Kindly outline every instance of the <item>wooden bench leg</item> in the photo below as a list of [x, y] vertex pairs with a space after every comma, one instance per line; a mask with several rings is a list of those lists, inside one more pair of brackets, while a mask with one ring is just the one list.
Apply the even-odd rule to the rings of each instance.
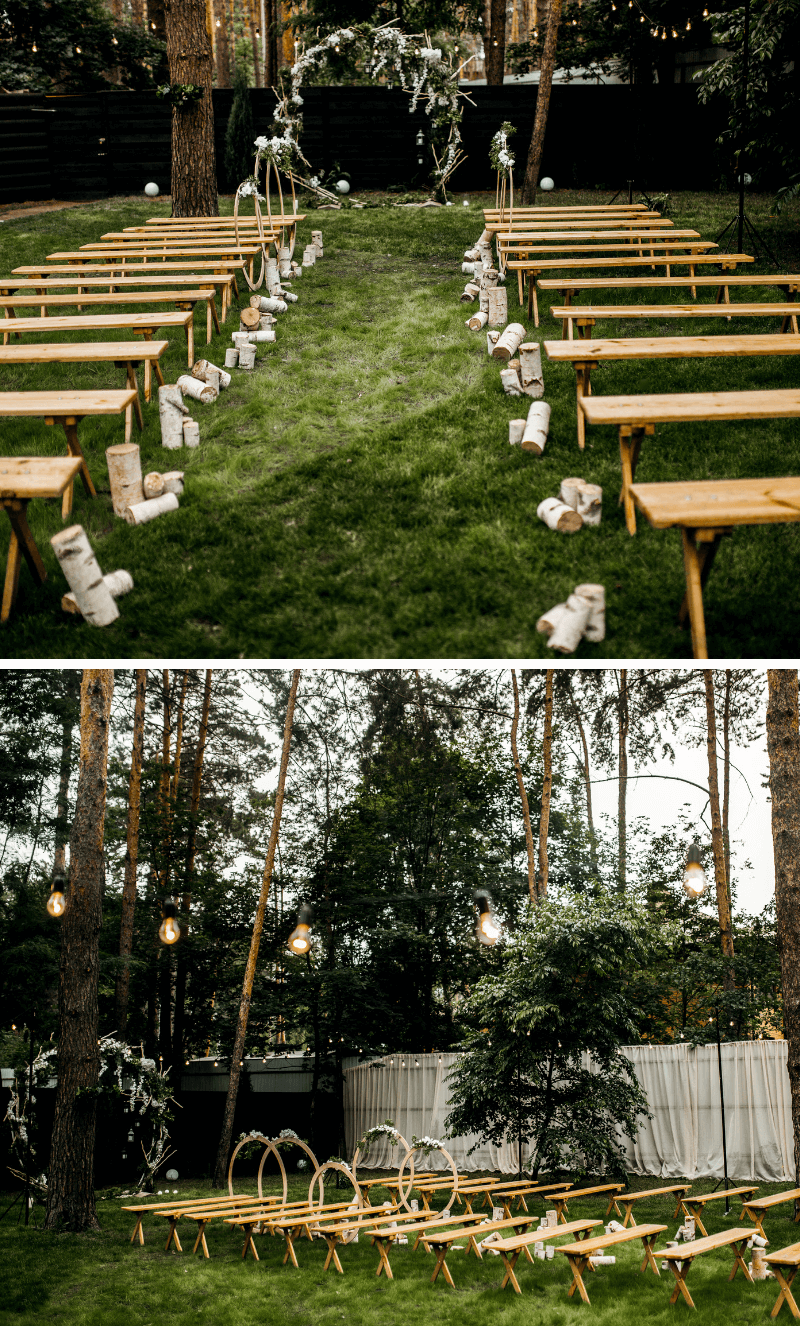
[[382, 1238], [377, 1240], [379, 1255], [379, 1264], [375, 1274], [377, 1278], [384, 1272], [388, 1280], [393, 1280], [393, 1275], [388, 1256], [388, 1248], [391, 1240]]
[[[705, 1237], [707, 1232], [702, 1222], [700, 1207], [694, 1207], [684, 1199], [681, 1203], [683, 1210], [685, 1216], [694, 1220], [697, 1226]], [[688, 600], [685, 599], [679, 614], [679, 623], [682, 625], [689, 610]], [[701, 611], [702, 609], [702, 598], [701, 600]]]
[[575, 363], [577, 398], [576, 402], [578, 446], [581, 450], [585, 449], [585, 419], [579, 403], [580, 397], [591, 395], [591, 386], [590, 377], [592, 365]]
[[168, 1251], [171, 1243], [174, 1242], [177, 1250], [182, 1252], [177, 1231], [177, 1221], [179, 1217], [175, 1216], [170, 1219], [170, 1226], [164, 1250]]
[[431, 1279], [431, 1283], [435, 1283], [440, 1270], [441, 1270], [447, 1283], [452, 1287], [456, 1288], [446, 1261], [446, 1256], [449, 1249], [447, 1244], [437, 1250], [437, 1261]]
[[326, 1241], [328, 1245], [328, 1253], [322, 1270], [327, 1271], [332, 1262], [340, 1274], [343, 1274], [343, 1269], [339, 1260], [337, 1253], [336, 1245], [338, 1240], [338, 1235], [326, 1236]]
[[287, 1231], [284, 1236], [286, 1244], [286, 1251], [284, 1255], [282, 1264], [286, 1265], [288, 1260], [299, 1270], [299, 1266], [296, 1257], [293, 1242], [293, 1235], [291, 1231]]
[[128, 361], [126, 365], [126, 378], [128, 387], [136, 392], [136, 396], [133, 404], [133, 408], [136, 415], [139, 430], [143, 432], [143, 419], [141, 401], [139, 394], [138, 383], [134, 362]]
[[668, 1265], [675, 1278], [676, 1284], [669, 1301], [673, 1307], [677, 1302], [678, 1298], [682, 1296], [690, 1308], [695, 1309], [695, 1305], [687, 1288], [685, 1281], [691, 1263], [687, 1261], [682, 1263], [668, 1259]]
[[[630, 491], [630, 487], [634, 480], [643, 438], [645, 431], [653, 431], [644, 427], [624, 425], [620, 427], [619, 439], [622, 476], [622, 487], [620, 492], [619, 501], [623, 506], [628, 533], [633, 536], [637, 531], [635, 506]], [[610, 1201], [606, 1216], [610, 1213], [612, 1204]]]
[[138, 1235], [140, 1245], [144, 1245], [144, 1241], [142, 1225], [143, 1213], [140, 1213], [139, 1215], [130, 1240], [131, 1244], [135, 1242]]
[[748, 1240], [744, 1239], [733, 1245], [734, 1261], [729, 1280], [733, 1280], [740, 1268], [749, 1283], [753, 1283], [751, 1272], [744, 1259], [743, 1253], [747, 1245]]
[[771, 1268], [780, 1287], [781, 1291], [771, 1312], [770, 1316], [774, 1319], [780, 1311], [784, 1302], [788, 1305], [791, 1314], [795, 1319], [800, 1318], [800, 1312], [791, 1291], [791, 1285], [797, 1272], [797, 1267], [790, 1267], [784, 1276], [783, 1267], [773, 1264]]
[[0, 621], [4, 624], [8, 619], [17, 596], [21, 558], [24, 558], [35, 581], [41, 585], [47, 578], [47, 573], [27, 522], [27, 500], [11, 499], [3, 503], [12, 526], [9, 547]]
[[588, 1257], [574, 1255], [570, 1255], [568, 1258], [573, 1274], [573, 1280], [568, 1292], [568, 1297], [572, 1298], [577, 1288], [583, 1302], [590, 1306], [590, 1300], [584, 1284], [582, 1276], [590, 1262]]
[[[690, 620], [693, 655], [694, 659], [707, 659], [708, 655], [703, 607], [701, 574], [702, 568], [701, 554], [696, 543], [693, 531], [682, 526], [681, 532], [683, 547], [686, 587], [686, 601]], [[696, 1221], [705, 1236], [706, 1232], [698, 1215]]]
[[642, 1238], [642, 1243], [644, 1254], [645, 1254], [640, 1268], [640, 1273], [643, 1273], [648, 1267], [653, 1270], [654, 1274], [659, 1278], [660, 1274], [659, 1269], [653, 1257], [653, 1248], [658, 1235], [650, 1235]]
[[514, 1290], [517, 1294], [521, 1294], [521, 1289], [515, 1276], [514, 1269], [520, 1252], [517, 1250], [509, 1256], [504, 1252], [500, 1253], [506, 1268], [506, 1272], [500, 1288], [503, 1290], [510, 1281]]
[[60, 420], [64, 428], [69, 452], [73, 456], [81, 459], [81, 467], [79, 473], [87, 496], [96, 498], [96, 491], [78, 440], [77, 428], [79, 420], [74, 417]]

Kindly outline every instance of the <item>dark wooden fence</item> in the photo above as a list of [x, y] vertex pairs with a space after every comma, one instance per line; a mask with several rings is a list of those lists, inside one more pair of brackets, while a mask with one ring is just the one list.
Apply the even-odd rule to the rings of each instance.
[[[89, 95], [39, 98], [19, 96], [0, 97], [0, 201], [27, 201], [41, 197], [77, 198], [140, 193], [147, 181], [157, 182], [163, 194], [170, 190], [170, 109], [152, 93], [103, 92]], [[679, 84], [647, 87], [564, 85], [553, 88], [542, 172], [561, 186], [617, 190], [629, 179], [647, 190], [706, 189], [717, 186], [722, 168], [714, 145], [720, 129], [714, 112], [699, 104], [694, 87]], [[430, 165], [417, 166], [416, 135], [430, 126], [423, 109], [410, 114], [407, 93], [384, 87], [312, 87], [304, 90], [302, 149], [316, 171], [337, 163], [352, 175], [354, 190], [423, 183]], [[488, 158], [489, 139], [505, 118], [518, 127], [515, 145], [521, 166], [531, 133], [536, 103], [536, 85], [507, 83], [501, 88], [477, 87], [471, 94], [475, 105], [465, 104], [462, 133], [468, 158], [452, 179], [455, 192], [493, 187]], [[224, 138], [232, 97], [230, 89], [213, 91], [219, 191], [231, 192], [238, 181], [225, 177]], [[271, 90], [254, 89], [251, 93], [256, 133], [270, 132], [275, 101]]]

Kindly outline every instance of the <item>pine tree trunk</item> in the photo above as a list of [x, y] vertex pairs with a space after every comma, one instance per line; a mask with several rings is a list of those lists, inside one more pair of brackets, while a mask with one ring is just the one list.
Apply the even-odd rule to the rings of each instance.
[[182, 217], [218, 215], [212, 88], [213, 57], [205, 0], [164, 0], [167, 52], [171, 85], [194, 85], [204, 88], [201, 96], [184, 107], [172, 107], [172, 216]]
[[215, 26], [216, 46], [216, 66], [217, 86], [227, 88], [231, 87], [231, 70], [228, 34], [228, 17], [226, 0], [213, 0], [213, 17]]
[[598, 871], [597, 852], [597, 844], [593, 821], [593, 811], [591, 789], [591, 775], [588, 746], [582, 721], [570, 680], [570, 696], [573, 712], [579, 732], [583, 753], [583, 773], [585, 786], [587, 810], [587, 823], [589, 838], [591, 867], [596, 876]]
[[213, 1183], [214, 1188], [225, 1185], [241, 1067], [244, 1054], [245, 1042], [253, 984], [265, 912], [271, 881], [282, 811], [294, 711], [300, 671], [296, 668], [293, 672], [286, 714], [281, 761], [270, 837], [243, 986], [229, 1080], [229, 1085]]
[[545, 704], [543, 746], [543, 779], [539, 834], [539, 874], [537, 892], [539, 900], [547, 896], [549, 869], [547, 846], [549, 830], [550, 809], [552, 785], [552, 730], [553, 684], [554, 670], [548, 669], [545, 674]]
[[722, 824], [725, 864], [725, 873], [729, 903], [730, 908], [731, 887], [730, 882], [730, 844], [729, 821], [730, 779], [730, 723], [732, 680], [732, 669], [726, 669], [725, 678], [725, 693], [723, 723], [723, 791]]
[[98, 1228], [93, 1187], [96, 1099], [91, 1093], [99, 1077], [98, 1028], [99, 937], [102, 923], [103, 854], [110, 710], [114, 683], [113, 670], [85, 669], [82, 673], [79, 776], [70, 846], [71, 877], [66, 909], [62, 919], [59, 994], [59, 1026], [55, 1115], [52, 1133], [45, 1227], [51, 1230], [64, 1228], [77, 1232]]
[[527, 159], [521, 200], [524, 205], [533, 205], [535, 201], [547, 123], [553, 74], [555, 69], [558, 29], [560, 22], [563, 0], [551, 0], [547, 28], [540, 69], [540, 78], [537, 91], [535, 121]]
[[71, 714], [65, 711], [62, 720], [62, 729], [61, 752], [59, 771], [59, 789], [57, 799], [55, 831], [55, 845], [53, 865], [53, 874], [66, 875], [66, 851], [69, 801], [68, 795], [71, 770], [73, 721]]
[[135, 700], [131, 762], [129, 778], [128, 813], [119, 948], [121, 965], [118, 971], [115, 994], [117, 1035], [124, 1040], [127, 1032], [128, 1002], [130, 975], [130, 957], [132, 952], [134, 913], [136, 900], [141, 792], [141, 777], [143, 758], [145, 704], [147, 677], [147, 669], [136, 670]]
[[486, 47], [485, 57], [486, 80], [487, 86], [499, 86], [503, 85], [505, 57], [506, 33], [506, 0], [491, 0], [490, 7], [490, 30]]
[[511, 669], [514, 703], [514, 711], [511, 732], [511, 744], [514, 767], [521, 799], [527, 851], [529, 896], [533, 905], [537, 902], [535, 856], [529, 805], [518, 753], [516, 738], [519, 716], [519, 695], [515, 669]]
[[626, 888], [627, 858], [626, 845], [627, 834], [626, 813], [628, 762], [627, 743], [629, 728], [629, 716], [627, 670], [623, 669], [619, 671], [618, 686], [618, 765], [619, 769], [618, 792], [618, 890], [623, 893]]
[[[725, 859], [720, 812], [717, 761], [717, 746], [715, 704], [713, 674], [711, 670], [704, 670], [706, 703], [709, 800], [712, 830], [712, 844], [718, 913], [722, 951], [725, 956], [732, 958], [734, 954], [730, 908], [725, 868]], [[732, 988], [733, 975], [728, 968], [725, 981], [726, 988]]]
[[800, 963], [797, 958], [800, 951], [800, 734], [798, 730], [798, 675], [795, 669], [769, 669], [768, 676], [767, 742], [769, 755], [772, 828], [775, 863], [775, 889], [778, 942], [781, 959], [783, 1007], [783, 1029], [788, 1051], [787, 1065], [789, 1074], [794, 1141], [795, 1186], [800, 1185]]

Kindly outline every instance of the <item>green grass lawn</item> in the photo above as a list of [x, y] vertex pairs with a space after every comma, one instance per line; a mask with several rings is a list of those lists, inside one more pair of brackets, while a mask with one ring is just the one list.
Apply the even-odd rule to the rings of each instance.
[[[545, 398], [552, 406], [550, 440], [539, 460], [508, 445], [508, 424], [526, 405], [501, 393], [498, 366], [486, 356], [485, 335], [466, 330], [459, 262], [482, 228], [479, 198], [467, 208], [314, 212], [300, 228], [301, 244], [320, 225], [326, 257], [294, 286], [301, 300], [279, 319], [277, 344], [267, 347], [255, 374], [239, 373], [215, 406], [196, 406], [202, 438], [198, 451], [163, 452], [156, 405], [145, 407], [142, 470], [186, 468], [186, 491], [179, 510], [135, 531], [112, 514], [104, 452], [123, 437], [120, 419], [86, 420], [80, 435], [100, 495], [90, 502], [77, 484], [74, 518], [86, 527], [103, 571], [126, 568], [136, 581], [116, 624], [103, 630], [77, 623], [59, 610], [65, 585], [48, 540], [62, 526], [57, 503], [33, 503], [28, 514], [50, 578], [38, 589], [23, 566], [17, 610], [2, 635], [4, 658], [156, 657], [267, 658], [548, 657], [535, 620], [584, 580], [605, 584], [609, 633], [604, 644], [581, 644], [576, 658], [691, 657], [690, 638], [674, 620], [684, 587], [679, 534], [641, 527], [631, 540], [618, 507], [619, 455], [615, 429], [590, 429], [585, 454], [576, 448], [574, 371], [545, 363]], [[800, 527], [785, 525], [739, 530], [723, 545], [705, 595], [710, 652], [716, 657], [795, 657]], [[662, 426], [645, 445], [637, 477], [643, 481], [800, 474], [800, 430], [795, 420]], [[594, 375], [601, 393], [739, 389], [799, 385], [797, 358], [610, 364]], [[0, 225], [1, 272], [167, 211], [168, 204], [112, 200]], [[604, 523], [570, 537], [554, 534], [535, 518], [538, 501], [557, 492], [562, 477], [577, 473], [605, 488]], [[6, 369], [1, 389], [122, 387], [124, 374], [109, 365]], [[733, 195], [681, 195], [675, 199], [671, 219], [712, 239], [736, 207]], [[769, 197], [755, 196], [750, 212], [778, 253], [782, 270], [799, 270], [798, 206], [771, 220]], [[64, 454], [62, 432], [39, 422], [0, 420], [4, 454]], [[707, 320], [684, 326], [690, 334], [766, 331], [760, 320]], [[603, 325], [609, 335], [677, 334], [680, 326], [668, 321]], [[221, 364], [235, 318], [207, 350], [197, 314], [196, 351]], [[187, 370], [183, 340], [175, 335], [163, 369], [169, 382]], [[544, 297], [538, 340], [558, 336]], [[779, 299], [778, 290], [744, 288], [736, 299]], [[554, 202], [599, 201], [606, 195], [560, 192]], [[642, 290], [641, 302], [685, 297]], [[525, 321], [510, 290], [510, 316]]]
[[[260, 1261], [240, 1261], [242, 1236], [220, 1223], [209, 1227], [210, 1261], [191, 1256], [191, 1223], [181, 1223], [184, 1253], [164, 1253], [165, 1221], [152, 1218], [145, 1223], [145, 1247], [130, 1245], [133, 1217], [120, 1209], [124, 1201], [110, 1197], [97, 1203], [102, 1232], [88, 1235], [52, 1234], [16, 1225], [13, 1210], [0, 1224], [0, 1264], [3, 1268], [0, 1322], [22, 1326], [100, 1326], [186, 1326], [199, 1320], [222, 1326], [252, 1326], [257, 1323], [369, 1326], [462, 1326], [466, 1322], [559, 1326], [590, 1320], [596, 1326], [629, 1326], [633, 1323], [671, 1323], [690, 1312], [682, 1302], [672, 1309], [668, 1301], [675, 1282], [670, 1272], [640, 1274], [640, 1242], [616, 1248], [617, 1263], [586, 1276], [591, 1307], [566, 1298], [571, 1279], [567, 1259], [556, 1253], [553, 1261], [518, 1261], [516, 1269], [523, 1295], [500, 1289], [503, 1271], [500, 1258], [487, 1256], [480, 1262], [457, 1251], [448, 1256], [456, 1291], [440, 1280], [430, 1285], [433, 1257], [406, 1245], [389, 1252], [395, 1280], [376, 1279], [377, 1253], [367, 1238], [339, 1250], [344, 1276], [322, 1270], [327, 1249], [322, 1241], [296, 1243], [299, 1269], [282, 1265], [284, 1241], [263, 1236], [257, 1239]], [[728, 1249], [699, 1258], [686, 1281], [697, 1307], [696, 1324], [743, 1326], [767, 1321], [779, 1289], [774, 1280], [749, 1285], [741, 1275], [729, 1283], [732, 1255]], [[639, 1204], [637, 1222], [668, 1225], [664, 1238], [675, 1236], [674, 1205], [664, 1197]], [[774, 1250], [798, 1240], [788, 1205], [765, 1224]], [[573, 1218], [603, 1217], [605, 1202], [597, 1198], [571, 1204]], [[210, 1192], [208, 1183], [175, 1183], [184, 1199]], [[710, 1234], [738, 1223], [722, 1219], [723, 1202], [706, 1221]], [[306, 1196], [308, 1182], [291, 1181], [290, 1199]], [[633, 1187], [654, 1187], [664, 1180], [635, 1180]], [[786, 1185], [761, 1184], [761, 1196]], [[332, 1189], [325, 1191], [329, 1201], [347, 1196]], [[710, 1183], [694, 1183], [693, 1192], [709, 1191]]]

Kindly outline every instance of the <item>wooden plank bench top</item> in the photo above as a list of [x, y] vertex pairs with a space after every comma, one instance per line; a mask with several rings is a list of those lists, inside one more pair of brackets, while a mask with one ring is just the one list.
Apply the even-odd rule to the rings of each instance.
[[[280, 1228], [283, 1221], [291, 1228], [287, 1244], [291, 1246], [292, 1237], [305, 1227], [308, 1238], [308, 1221], [304, 1220], [310, 1209], [307, 1202], [285, 1204], [278, 1198], [257, 1198], [240, 1200], [224, 1199], [216, 1204], [209, 1202], [197, 1209], [169, 1210], [157, 1213], [170, 1221], [170, 1229], [165, 1246], [165, 1252], [173, 1241], [178, 1251], [182, 1251], [176, 1226], [180, 1219], [194, 1220], [197, 1225], [197, 1234], [193, 1248], [193, 1254], [200, 1246], [205, 1259], [210, 1257], [205, 1235], [208, 1224], [215, 1220], [245, 1228], [246, 1236], [243, 1258], [250, 1244], [257, 1261], [258, 1257], [253, 1240], [253, 1235], [257, 1226], [267, 1224], [273, 1231]], [[310, 1222], [319, 1217], [319, 1210], [337, 1211], [347, 1204], [339, 1203], [326, 1208], [314, 1208], [317, 1216], [311, 1216]], [[299, 1216], [299, 1223], [295, 1231], [292, 1222]], [[292, 1260], [297, 1264], [292, 1249]]]
[[513, 1229], [517, 1232], [535, 1221], [539, 1221], [539, 1216], [517, 1215], [500, 1221], [486, 1221], [471, 1229], [451, 1230], [426, 1234], [424, 1241], [436, 1250], [436, 1264], [430, 1281], [434, 1284], [441, 1270], [446, 1281], [451, 1287], [456, 1288], [445, 1259], [455, 1241], [462, 1236], [467, 1238], [465, 1256], [471, 1252], [482, 1261], [481, 1247], [475, 1236], [480, 1232], [485, 1236], [503, 1229]]
[[573, 327], [577, 324], [581, 335], [588, 339], [597, 320], [620, 318], [628, 320], [665, 318], [670, 319], [680, 319], [748, 317], [775, 317], [781, 319], [781, 332], [786, 332], [790, 326], [794, 335], [798, 333], [797, 304], [774, 301], [762, 303], [671, 304], [655, 305], [597, 305], [587, 306], [569, 305], [551, 308], [552, 317], [563, 319], [565, 338], [573, 340]]
[[466, 1215], [421, 1219], [416, 1213], [400, 1215], [395, 1212], [378, 1218], [367, 1218], [363, 1221], [352, 1221], [329, 1225], [320, 1225], [320, 1232], [328, 1243], [329, 1253], [323, 1268], [327, 1270], [332, 1263], [341, 1274], [342, 1270], [337, 1253], [337, 1245], [347, 1233], [362, 1231], [369, 1235], [374, 1245], [378, 1247], [379, 1259], [376, 1277], [384, 1273], [389, 1280], [394, 1278], [389, 1259], [389, 1249], [398, 1234], [415, 1237], [415, 1250], [421, 1240], [427, 1249], [427, 1233], [447, 1226], [480, 1224], [482, 1216]]
[[564, 1212], [568, 1209], [568, 1202], [574, 1198], [582, 1198], [599, 1194], [611, 1194], [609, 1198], [606, 1215], [612, 1210], [616, 1194], [623, 1190], [625, 1185], [621, 1183], [612, 1183], [558, 1193], [553, 1191], [547, 1195], [557, 1209], [559, 1221], [564, 1222], [565, 1218]]
[[[504, 243], [501, 238], [498, 242], [500, 252], [515, 260], [529, 259], [550, 253], [599, 254], [612, 254], [631, 255], [631, 243], [614, 242], [613, 236], [606, 236], [603, 243], [593, 243], [553, 242], [554, 237], [548, 237], [547, 242], [539, 244], [534, 248], [529, 244], [519, 241]], [[681, 251], [686, 250], [693, 253], [719, 248], [714, 241], [662, 239], [648, 236], [647, 241], [648, 252], [658, 249]]]
[[[800, 479], [704, 481], [682, 485], [640, 485], [641, 488], [660, 487], [681, 487], [685, 490], [678, 501], [683, 509], [679, 523], [684, 530], [701, 528], [696, 517], [705, 511], [707, 518], [701, 522], [704, 528], [716, 528], [742, 524], [782, 523], [795, 512], [794, 519], [800, 519]], [[749, 1196], [758, 1191], [758, 1185], [745, 1186], [685, 1197], [682, 1202], [685, 1213], [694, 1218], [702, 1233], [706, 1236], [700, 1213], [707, 1203], [722, 1200], [731, 1196]], [[670, 502], [646, 494], [644, 498], [652, 510], [660, 509], [662, 518]], [[674, 507], [677, 494], [673, 492], [671, 501]], [[663, 524], [654, 528], [667, 528]]]
[[150, 312], [132, 312], [124, 314], [56, 315], [44, 318], [32, 317], [0, 319], [0, 331], [24, 333], [40, 332], [51, 334], [61, 331], [87, 331], [132, 330], [151, 340], [159, 328], [183, 328], [187, 338], [188, 368], [192, 368], [194, 360], [193, 311], [158, 311]]
[[800, 1265], [800, 1243], [796, 1243], [767, 1254], [765, 1260], [771, 1268], [780, 1286], [780, 1293], [770, 1314], [772, 1320], [777, 1316], [785, 1302], [788, 1306], [791, 1314], [795, 1319], [800, 1318], [800, 1311], [791, 1291], [791, 1286]]
[[27, 507], [30, 500], [63, 497], [71, 490], [75, 476], [81, 472], [81, 458], [71, 455], [65, 458], [45, 457], [0, 457], [0, 506], [5, 510], [10, 522], [11, 529], [0, 617], [0, 624], [8, 620], [17, 597], [21, 562], [24, 559], [36, 583], [41, 585], [47, 578], [47, 572], [27, 521]]
[[[684, 1183], [643, 1190], [631, 1193], [620, 1193], [613, 1203], [619, 1215], [623, 1214], [619, 1207], [621, 1202], [625, 1207], [623, 1227], [627, 1228], [629, 1224], [633, 1226], [637, 1223], [633, 1214], [632, 1207], [636, 1202], [655, 1196], [669, 1195], [674, 1193], [685, 1194], [691, 1187], [691, 1183]], [[673, 1217], [675, 1219], [679, 1216], [681, 1207], [678, 1199]]]
[[[215, 303], [215, 291], [210, 285], [207, 289], [195, 288], [167, 291], [116, 291], [67, 294], [50, 292], [33, 295], [0, 296], [0, 307], [4, 308], [6, 321], [9, 321], [9, 309], [15, 318], [17, 309], [40, 308], [40, 316], [48, 316], [46, 310], [50, 308], [77, 307], [79, 312], [84, 307], [149, 305], [167, 303], [179, 306], [192, 305], [192, 311], [197, 303], [206, 303], [206, 313], [207, 345], [212, 341], [212, 319], [219, 333], [220, 326]], [[4, 339], [7, 343], [9, 333], [5, 332]]]
[[[164, 274], [185, 273], [195, 276], [199, 273], [230, 274], [235, 277], [235, 273], [242, 270], [243, 264], [241, 260], [224, 258], [204, 260], [194, 255], [194, 261], [139, 262], [130, 262], [126, 251], [125, 262], [116, 264], [120, 277], [134, 273], [144, 273], [160, 280]], [[88, 260], [85, 255], [69, 254], [60, 261], [37, 264], [25, 264], [11, 270], [12, 274], [34, 278], [51, 275], [59, 277], [100, 276], [107, 280], [115, 268], [112, 261], [98, 259]], [[80, 259], [67, 263], [64, 259]], [[116, 250], [111, 259], [117, 256]]]
[[590, 1301], [583, 1280], [583, 1276], [590, 1265], [591, 1257], [608, 1249], [641, 1238], [644, 1256], [640, 1269], [642, 1273], [649, 1267], [657, 1277], [660, 1273], [653, 1257], [653, 1245], [659, 1235], [667, 1230], [667, 1226], [659, 1224], [643, 1224], [636, 1227], [584, 1239], [575, 1243], [558, 1246], [555, 1251], [566, 1255], [570, 1263], [573, 1279], [567, 1295], [572, 1297], [577, 1290], [581, 1298], [588, 1305]]
[[574, 216], [554, 217], [543, 219], [518, 217], [511, 221], [487, 220], [485, 229], [494, 234], [501, 232], [512, 234], [526, 227], [531, 230], [534, 224], [538, 230], [559, 231], [571, 227], [583, 230], [639, 229], [644, 231], [659, 230], [667, 231], [673, 229], [673, 223], [660, 216], [647, 216], [637, 214], [632, 216], [618, 215], [604, 219], [592, 214], [582, 218]]
[[795, 1222], [800, 1221], [800, 1188], [792, 1188], [766, 1197], [742, 1201], [742, 1214], [753, 1220], [762, 1236], [766, 1237], [762, 1222], [766, 1213], [774, 1207], [789, 1201], [794, 1201], [797, 1213], [793, 1217]]
[[745, 1278], [749, 1283], [753, 1283], [750, 1271], [744, 1259], [744, 1252], [748, 1242], [752, 1235], [752, 1231], [742, 1228], [733, 1228], [701, 1239], [683, 1243], [663, 1251], [656, 1251], [654, 1256], [666, 1261], [675, 1279], [676, 1283], [670, 1298], [670, 1304], [674, 1305], [681, 1295], [689, 1307], [696, 1308], [686, 1285], [686, 1276], [691, 1265], [697, 1257], [724, 1247], [731, 1247], [735, 1256], [729, 1280], [733, 1279], [740, 1268], [743, 1272]]
[[139, 342], [97, 342], [21, 343], [17, 345], [0, 345], [0, 364], [42, 363], [69, 363], [110, 362], [126, 368], [128, 386], [137, 393], [133, 406], [140, 430], [144, 428], [135, 366], [142, 361], [145, 365], [144, 395], [146, 400], [150, 401], [152, 368], [155, 368], [159, 381], [163, 384], [163, 375], [158, 361], [169, 346], [168, 340], [143, 340]]
[[600, 289], [659, 289], [697, 287], [717, 287], [721, 290], [728, 286], [768, 286], [795, 292], [800, 291], [800, 275], [794, 274], [768, 275], [747, 273], [739, 275], [726, 275], [723, 284], [721, 278], [707, 275], [693, 276], [594, 278], [581, 277], [539, 278], [537, 284], [540, 290], [558, 290], [568, 298], [576, 291]]
[[162, 275], [148, 263], [149, 275], [119, 276], [112, 280], [107, 276], [97, 275], [99, 269], [93, 268], [91, 276], [83, 277], [68, 268], [59, 268], [60, 276], [33, 278], [0, 278], [0, 293], [7, 295], [44, 290], [48, 292], [74, 288], [80, 291], [104, 288], [110, 291], [154, 286], [161, 290], [189, 288], [210, 289], [215, 292], [219, 287], [221, 318], [225, 321], [235, 286], [235, 277], [233, 273], [194, 273]]
[[[46, 256], [49, 263], [59, 262], [82, 263], [105, 261], [116, 261], [125, 266], [132, 258], [148, 259], [152, 262], [161, 260], [158, 256], [162, 251], [155, 247], [122, 245], [117, 247], [109, 246], [95, 246], [91, 249], [82, 249], [78, 251], [57, 251]], [[165, 257], [174, 260], [182, 258], [198, 260], [205, 256], [208, 260], [217, 259], [230, 261], [241, 267], [246, 257], [254, 257], [260, 250], [260, 244], [250, 244], [243, 249], [233, 248], [229, 245], [209, 246], [200, 253], [196, 248], [183, 246], [169, 249]], [[231, 256], [234, 252], [240, 255], [238, 260]]]
[[[184, 227], [193, 228], [206, 225], [219, 226], [235, 226], [236, 219], [232, 216], [213, 216], [204, 217], [149, 217], [145, 225], [158, 227], [163, 225], [172, 228], [180, 228]], [[278, 225], [292, 225], [307, 219], [307, 214], [297, 212], [288, 214], [276, 213], [271, 214], [271, 223], [273, 228]], [[237, 224], [257, 224], [255, 216], [240, 217]], [[270, 221], [269, 215], [262, 214], [262, 220], [266, 229]]]
[[519, 1235], [497, 1241], [489, 1245], [494, 1252], [499, 1252], [503, 1260], [506, 1270], [501, 1289], [510, 1283], [518, 1295], [522, 1292], [515, 1275], [515, 1267], [520, 1254], [525, 1251], [528, 1261], [532, 1261], [529, 1250], [531, 1245], [567, 1235], [576, 1235], [577, 1241], [590, 1237], [590, 1231], [603, 1221], [599, 1218], [572, 1221], [568, 1224], [531, 1230]]
[[[513, 247], [526, 248], [538, 242], [574, 243], [578, 241], [600, 241], [607, 243], [626, 241], [625, 247], [628, 252], [637, 240], [648, 249], [652, 242], [660, 241], [661, 245], [677, 243], [680, 248], [686, 243], [704, 243], [699, 232], [691, 229], [679, 230], [602, 230], [561, 230], [557, 231], [538, 229], [512, 232], [505, 235], [497, 234], [497, 244], [502, 249]], [[533, 257], [538, 252], [537, 248], [531, 250]]]
[[268, 1197], [261, 1199], [247, 1195], [229, 1196], [224, 1197], [191, 1199], [177, 1202], [151, 1203], [124, 1205], [120, 1209], [136, 1213], [137, 1219], [130, 1241], [134, 1243], [138, 1235], [140, 1245], [144, 1245], [144, 1236], [142, 1226], [143, 1216], [149, 1212], [160, 1214], [167, 1212], [181, 1214], [195, 1210], [213, 1209], [225, 1206], [238, 1206], [262, 1202], [270, 1203], [281, 1199]]

